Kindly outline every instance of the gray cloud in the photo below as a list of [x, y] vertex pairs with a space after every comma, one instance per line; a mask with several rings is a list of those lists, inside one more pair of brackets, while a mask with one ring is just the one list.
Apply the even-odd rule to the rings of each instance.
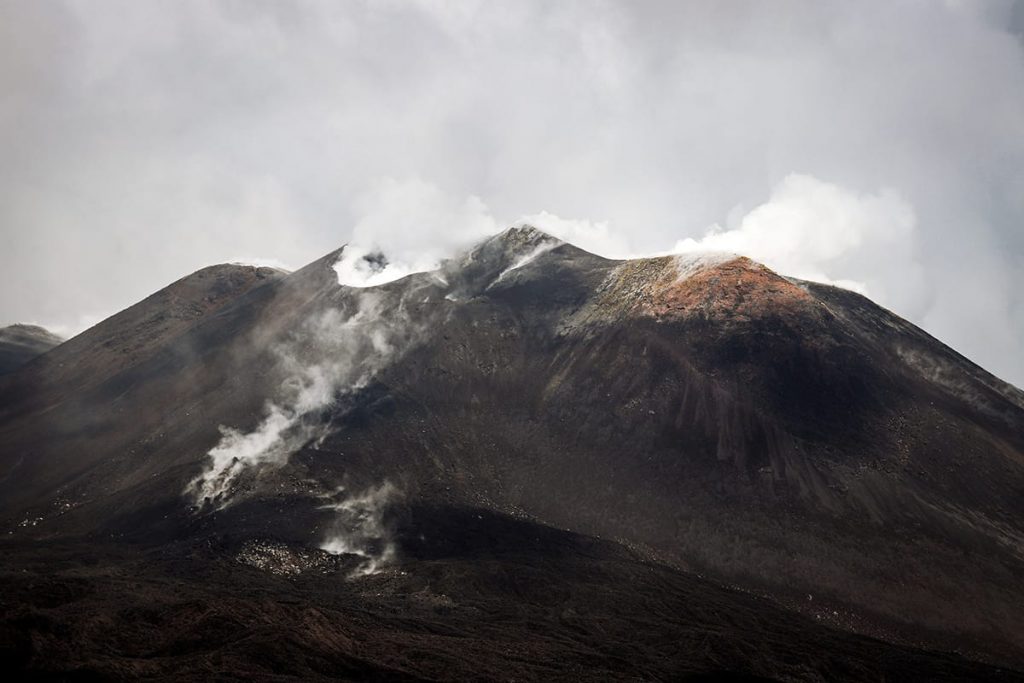
[[[844, 206], [870, 217], [863, 204], [880, 197], [914, 217], [893, 250], [884, 246], [891, 236], [857, 223], [858, 246], [810, 264], [831, 280], [863, 283], [873, 296], [1009, 381], [1024, 385], [1024, 54], [1022, 2], [922, 2], [563, 2], [92, 2], [44, 3], [14, 0], [0, 6], [0, 227], [3, 231], [0, 323], [28, 320], [74, 329], [135, 301], [181, 275], [212, 262], [267, 258], [298, 266], [352, 237], [407, 254], [448, 249], [492, 222], [502, 227], [530, 214], [546, 216], [601, 252], [648, 253], [703, 239], [710, 228], [753, 232], [763, 244], [767, 206], [817, 206], [808, 216], [834, 216]], [[806, 199], [792, 197], [794, 175], [819, 192]], [[828, 196], [840, 198], [838, 209], [814, 204]]]

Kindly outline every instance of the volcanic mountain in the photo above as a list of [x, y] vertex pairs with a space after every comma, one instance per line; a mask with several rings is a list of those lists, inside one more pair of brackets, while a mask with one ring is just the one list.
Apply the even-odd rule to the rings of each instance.
[[342, 248], [293, 273], [243, 266], [215, 266], [187, 277], [0, 379], [0, 518], [5, 526], [0, 653], [22, 675], [188, 678], [215, 675], [377, 678], [668, 678], [716, 674], [795, 680], [1021, 678], [1024, 654], [1024, 395], [902, 319], [849, 290], [784, 277], [749, 259], [728, 255], [674, 256], [622, 261], [600, 258], [529, 227], [514, 227], [435, 269], [366, 289], [340, 285], [335, 266], [352, 257]]

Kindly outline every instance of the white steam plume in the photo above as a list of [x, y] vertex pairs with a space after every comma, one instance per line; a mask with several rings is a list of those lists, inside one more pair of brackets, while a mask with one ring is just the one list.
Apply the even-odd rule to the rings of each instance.
[[222, 438], [208, 453], [208, 462], [203, 472], [190, 482], [185, 492], [199, 505], [211, 504], [220, 509], [232, 501], [232, 486], [242, 472], [249, 468], [264, 466], [277, 467], [284, 465], [291, 455], [312, 439], [323, 435], [325, 427], [310, 416], [327, 407], [344, 395], [364, 387], [393, 357], [398, 349], [406, 348], [414, 332], [401, 305], [384, 311], [384, 294], [377, 292], [360, 292], [353, 298], [354, 308], [349, 314], [333, 308], [306, 323], [299, 332], [276, 349], [279, 364], [287, 377], [281, 387], [281, 395], [267, 404], [264, 418], [253, 430], [246, 432], [221, 425]]
[[567, 219], [546, 211], [541, 212], [523, 217], [514, 224], [518, 227], [532, 226], [573, 245], [596, 254], [610, 258], [632, 258], [639, 255], [631, 245], [627, 235], [613, 230], [608, 222], [577, 219]]
[[488, 287], [489, 288], [501, 282], [508, 274], [517, 270], [523, 267], [545, 253], [565, 243], [558, 239], [545, 236], [534, 248], [518, 257], [514, 263], [502, 271], [499, 275]]
[[340, 284], [353, 287], [368, 287], [386, 283], [413, 273], [435, 270], [445, 258], [498, 231], [498, 224], [478, 196], [468, 196], [460, 201], [434, 185], [418, 179], [400, 181], [387, 177], [359, 200], [358, 207], [362, 217], [353, 229], [351, 241], [334, 267]]
[[735, 211], [726, 228], [714, 224], [700, 240], [689, 238], [676, 243], [674, 251], [680, 253], [714, 251], [741, 254], [761, 262], [784, 275], [833, 284], [868, 295], [880, 303], [904, 311], [912, 311], [920, 307], [925, 288], [922, 270], [915, 260], [916, 215], [912, 207], [895, 191], [885, 190], [872, 194], [861, 194], [808, 175], [789, 174], [775, 187], [768, 201], [741, 216], [742, 211]]
[[[383, 515], [386, 508], [398, 494], [398, 490], [389, 482], [385, 481], [382, 485], [367, 490], [362, 493], [345, 497], [322, 507], [336, 511], [336, 520], [319, 548], [334, 555], [345, 554], [356, 555], [362, 558], [360, 565], [352, 572], [353, 577], [371, 575], [395, 558], [396, 546], [389, 529], [384, 524]], [[343, 494], [344, 490], [340, 488], [337, 494]]]

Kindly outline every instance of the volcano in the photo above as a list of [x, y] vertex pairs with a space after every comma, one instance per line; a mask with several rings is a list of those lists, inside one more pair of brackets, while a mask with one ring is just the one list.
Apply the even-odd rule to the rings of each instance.
[[[231, 264], [202, 269], [0, 377], [0, 520], [3, 526], [0, 650], [4, 669], [24, 678], [170, 678], [597, 679], [902, 680], [1024, 679], [1024, 395], [901, 318], [848, 290], [786, 277], [746, 258], [721, 253], [610, 261], [524, 225], [510, 229], [427, 271], [368, 288], [338, 285], [345, 247], [293, 272]], [[382, 272], [387, 258], [376, 259], [346, 272]]]

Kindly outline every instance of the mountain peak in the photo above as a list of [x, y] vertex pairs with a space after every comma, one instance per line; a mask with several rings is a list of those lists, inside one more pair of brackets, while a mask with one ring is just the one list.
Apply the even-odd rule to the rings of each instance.
[[550, 249], [566, 243], [561, 240], [531, 225], [525, 224], [517, 224], [496, 235], [485, 239], [472, 248], [469, 253], [474, 254], [486, 253], [492, 256], [500, 255], [514, 260], [539, 248]]
[[[1, 387], [0, 403], [23, 390], [29, 383], [38, 388], [61, 386], [65, 391], [80, 390], [98, 383], [159, 353], [176, 338], [187, 333], [205, 319], [259, 286], [283, 278], [285, 273], [274, 268], [233, 264], [218, 264], [202, 268], [177, 280], [139, 302], [71, 338], [14, 377], [25, 375], [16, 383]], [[41, 397], [45, 391], [31, 392]]]
[[530, 242], [540, 240], [558, 240], [554, 236], [528, 223], [517, 223], [503, 231], [497, 237], [506, 241], [514, 243]]

